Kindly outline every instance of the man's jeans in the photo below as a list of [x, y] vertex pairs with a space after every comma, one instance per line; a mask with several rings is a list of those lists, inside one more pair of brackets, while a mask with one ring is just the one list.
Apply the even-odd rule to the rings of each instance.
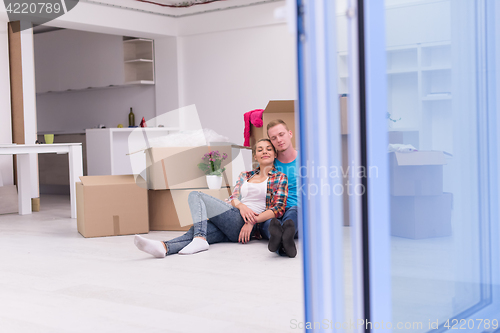
[[[294, 238], [298, 238], [298, 215], [297, 206], [290, 206], [292, 207], [287, 207], [284, 214], [281, 218], [277, 219], [279, 220], [281, 225], [283, 225], [284, 221], [291, 219], [293, 222], [295, 226], [295, 230], [296, 230]], [[261, 234], [264, 239], [270, 239], [269, 226], [272, 219], [268, 220], [259, 224], [260, 232]]]
[[174, 239], [164, 242], [167, 247], [167, 255], [173, 254], [178, 252], [192, 241], [193, 237], [204, 237], [209, 244], [224, 242], [238, 242], [238, 240], [241, 229], [245, 223], [238, 209], [223, 201], [198, 191], [194, 191], [189, 194], [188, 201], [193, 221], [193, 226], [183, 235]]

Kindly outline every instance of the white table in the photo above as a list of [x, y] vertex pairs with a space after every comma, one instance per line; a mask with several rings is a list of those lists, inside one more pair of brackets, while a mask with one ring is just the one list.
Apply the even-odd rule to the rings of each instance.
[[82, 143], [64, 143], [62, 144], [33, 144], [29, 145], [21, 144], [0, 144], [0, 155], [17, 155], [17, 178], [19, 209], [19, 215], [32, 214], [31, 197], [31, 182], [29, 158], [30, 154], [49, 153], [68, 154], [69, 163], [71, 218], [76, 218], [76, 187], [75, 183], [80, 181], [79, 177], [83, 175], [82, 148]]

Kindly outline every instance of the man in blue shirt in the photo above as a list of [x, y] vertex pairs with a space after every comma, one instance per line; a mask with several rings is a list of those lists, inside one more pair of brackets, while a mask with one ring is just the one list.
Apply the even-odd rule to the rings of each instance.
[[298, 153], [293, 146], [291, 139], [294, 135], [282, 119], [277, 119], [270, 122], [267, 126], [267, 134], [273, 145], [278, 153], [274, 163], [277, 170], [286, 174], [288, 179], [288, 192], [287, 203], [284, 215], [279, 219], [270, 219], [263, 223], [261, 227], [261, 234], [269, 239], [268, 249], [272, 252], [277, 252], [283, 255], [285, 254], [292, 258], [295, 257], [297, 252], [294, 240], [298, 235], [298, 214], [297, 209], [298, 203], [297, 190], [298, 160]]

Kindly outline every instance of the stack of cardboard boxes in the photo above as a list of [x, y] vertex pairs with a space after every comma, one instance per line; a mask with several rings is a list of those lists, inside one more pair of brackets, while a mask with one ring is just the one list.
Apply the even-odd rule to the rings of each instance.
[[[222, 200], [228, 198], [231, 194], [231, 188], [234, 184], [233, 179], [233, 160], [240, 151], [241, 147], [229, 144], [195, 147], [171, 147], [149, 148], [144, 151], [148, 166], [146, 170], [147, 182], [139, 175], [87, 176], [81, 177], [81, 183], [77, 183], [77, 221], [78, 231], [85, 237], [124, 235], [149, 232], [149, 230], [188, 230], [192, 224], [188, 201], [188, 196], [191, 191], [200, 191]], [[212, 150], [218, 150], [221, 154], [225, 153], [229, 156], [222, 164], [225, 169], [221, 190], [208, 190], [205, 174], [198, 168], [204, 154]]]
[[[222, 200], [228, 198], [231, 194], [231, 187], [233, 183], [232, 165], [234, 146], [228, 145], [218, 145], [195, 147], [172, 147], [152, 148], [146, 149], [149, 211], [149, 222], [150, 230], [188, 230], [192, 224], [192, 220], [188, 203], [189, 192], [200, 191]], [[221, 190], [208, 190], [205, 174], [196, 166], [202, 161], [202, 156], [210, 151], [218, 151], [221, 155], [225, 153], [229, 156], [221, 165], [226, 168], [223, 177]]]
[[391, 200], [391, 235], [414, 239], [450, 236], [451, 232], [452, 193], [443, 193], [443, 167], [446, 163], [444, 153], [439, 151], [419, 151], [408, 153], [390, 153], [390, 178]]

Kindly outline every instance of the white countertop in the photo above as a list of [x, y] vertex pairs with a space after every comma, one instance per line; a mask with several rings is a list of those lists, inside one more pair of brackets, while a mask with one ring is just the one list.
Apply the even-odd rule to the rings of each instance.
[[45, 144], [22, 144], [13, 143], [9, 144], [0, 144], [0, 147], [38, 147], [40, 146], [49, 147], [56, 146], [54, 147], [61, 146], [67, 146], [78, 145], [82, 145], [82, 143], [65, 143]]
[[41, 135], [49, 134], [60, 135], [79, 134], [85, 134], [85, 129], [77, 129], [75, 130], [67, 130], [49, 131], [40, 131], [36, 134]]
[[130, 128], [126, 127], [127, 128], [100, 128], [80, 129], [68, 130], [46, 131], [40, 131], [36, 134], [41, 135], [49, 134], [60, 135], [80, 134], [84, 134], [88, 131], [105, 131], [105, 130], [113, 132], [131, 132], [137, 129], [142, 129], [149, 132], [160, 131], [177, 131], [180, 129], [177, 127], [147, 127], [143, 128], [139, 127]]
[[103, 131], [105, 130], [115, 132], [131, 132], [135, 130], [156, 131], [176, 131], [180, 129], [176, 127], [143, 127], [145, 128], [139, 127], [135, 127], [131, 128], [127, 127], [125, 128], [98, 128], [86, 129], [86, 131]]

